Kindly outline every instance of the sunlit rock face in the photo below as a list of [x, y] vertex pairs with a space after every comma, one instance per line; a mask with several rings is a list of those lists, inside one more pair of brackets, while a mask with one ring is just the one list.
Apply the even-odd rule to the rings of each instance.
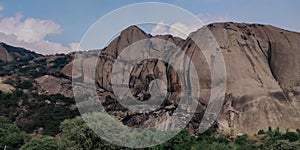
[[[95, 82], [99, 92], [99, 98], [109, 113], [115, 116], [125, 124], [132, 126], [138, 126], [149, 127], [154, 126], [165, 120], [174, 112], [180, 100], [181, 92], [183, 85], [187, 83], [178, 77], [179, 75], [172, 66], [160, 60], [152, 59], [141, 61], [138, 65], [133, 68], [128, 85], [130, 87], [132, 95], [139, 101], [147, 101], [151, 96], [149, 90], [149, 86], [153, 80], [158, 79], [165, 83], [168, 92], [166, 102], [157, 110], [143, 114], [134, 113], [127, 110], [117, 103], [113, 92], [111, 79], [113, 64], [124, 49], [138, 41], [145, 40], [150, 42], [143, 47], [149, 50], [160, 50], [165, 48], [169, 41], [186, 53], [195, 66], [198, 76], [200, 87], [200, 94], [198, 98], [198, 107], [192, 120], [187, 127], [191, 129], [191, 132], [195, 132], [201, 120], [205, 108], [208, 104], [211, 93], [211, 71], [201, 49], [195, 43], [194, 39], [199, 39], [199, 43], [205, 45], [210, 43], [205, 42], [203, 33], [209, 28], [213, 36], [208, 38], [214, 38], [217, 42], [219, 46], [218, 51], [222, 52], [225, 64], [227, 77], [226, 92], [225, 100], [221, 111], [215, 123], [215, 127], [221, 132], [225, 133], [236, 134], [245, 133], [252, 134], [261, 129], [265, 129], [269, 126], [284, 130], [288, 128], [292, 130], [300, 126], [299, 106], [300, 78], [300, 34], [267, 25], [236, 23], [215, 23], [206, 26], [194, 32], [186, 39], [182, 39], [168, 35], [151, 36], [135, 26], [130, 27], [121, 32], [120, 36], [115, 39], [105, 48], [96, 53], [94, 57], [83, 59], [81, 64], [83, 69], [73, 71], [74, 78], [81, 78], [83, 82], [91, 83]], [[72, 61], [61, 70], [65, 75], [71, 77], [72, 65]], [[96, 62], [96, 72], [88, 72], [90, 65]], [[160, 42], [150, 43], [155, 39], [162, 39], [167, 42]], [[211, 61], [218, 61], [211, 56]], [[161, 128], [169, 128], [165, 126]]]

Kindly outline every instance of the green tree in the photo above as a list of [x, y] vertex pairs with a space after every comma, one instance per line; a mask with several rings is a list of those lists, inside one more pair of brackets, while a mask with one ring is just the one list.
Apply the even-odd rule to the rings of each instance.
[[188, 131], [189, 130], [184, 129], [171, 139], [166, 142], [161, 144], [151, 148], [154, 149], [171, 149], [178, 150], [187, 149], [191, 149], [191, 146], [196, 143], [196, 139], [195, 137], [190, 135]]
[[237, 136], [234, 141], [234, 142], [239, 145], [243, 145], [247, 144], [248, 140], [248, 135], [247, 134], [243, 134], [245, 135]]
[[255, 143], [255, 141], [254, 141], [250, 139], [249, 139], [247, 134], [243, 134], [245, 135], [238, 136], [234, 139], [234, 143], [237, 144], [237, 150], [254, 150], [258, 149], [257, 145]]
[[296, 132], [292, 132], [288, 131], [280, 137], [282, 138], [280, 139], [288, 140], [292, 142], [294, 142], [298, 140], [299, 140], [299, 136]]
[[0, 117], [0, 149], [4, 149], [5, 146], [8, 149], [17, 149], [21, 147], [25, 142], [28, 138], [25, 133], [21, 131], [17, 125], [10, 123], [9, 119], [5, 117], [1, 116]]
[[60, 127], [61, 131], [61, 141], [64, 145], [63, 149], [86, 150], [84, 149], [117, 149], [117, 147], [112, 144], [109, 143], [102, 139], [89, 128], [82, 118], [78, 116], [73, 119], [68, 119], [62, 122]]
[[236, 149], [236, 146], [232, 143], [227, 144], [223, 143], [209, 141], [203, 140], [201, 141], [200, 141], [196, 144], [192, 145], [192, 150], [232, 150]]
[[259, 130], [257, 134], [260, 135], [265, 134], [265, 131], [263, 130]]
[[59, 145], [58, 141], [57, 141], [52, 137], [44, 136], [46, 137], [38, 138], [33, 138], [19, 149], [22, 150], [58, 150], [60, 149], [60, 145]]

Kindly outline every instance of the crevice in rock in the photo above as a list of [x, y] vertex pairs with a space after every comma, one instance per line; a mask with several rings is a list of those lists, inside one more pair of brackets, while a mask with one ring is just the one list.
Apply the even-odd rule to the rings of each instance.
[[267, 36], [268, 46], [267, 55], [268, 65], [272, 76], [278, 83], [281, 88], [282, 90], [282, 88], [279, 83], [274, 73], [274, 71], [272, 67], [271, 61], [272, 55], [272, 46], [270, 38], [265, 30], [264, 31], [266, 38]]
[[274, 79], [278, 82], [276, 75], [275, 76], [274, 71], [271, 63], [272, 55], [272, 45], [268, 36], [268, 56], [267, 54], [268, 58], [267, 56], [268, 63], [270, 70], [271, 73]]
[[[273, 69], [272, 64], [272, 52], [273, 50], [271, 41], [267, 33], [265, 32], [266, 35], [268, 40], [268, 63], [271, 73], [273, 77], [278, 83], [280, 87], [283, 92], [282, 93], [284, 98], [290, 107], [292, 107], [292, 108], [298, 115], [297, 108], [290, 102], [291, 100], [287, 93], [289, 91], [285, 91], [287, 90], [282, 86], [284, 85], [281, 85], [276, 76]], [[279, 98], [278, 100], [280, 100]]]
[[259, 48], [267, 60], [268, 62], [268, 56], [264, 51], [259, 41], [260, 40], [256, 40], [258, 44]]

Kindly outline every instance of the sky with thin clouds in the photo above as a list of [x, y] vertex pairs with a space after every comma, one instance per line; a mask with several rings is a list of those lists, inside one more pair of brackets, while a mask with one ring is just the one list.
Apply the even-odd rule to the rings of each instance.
[[[96, 0], [83, 1], [77, 0], [71, 0], [57, 1], [45, 0], [41, 1], [31, 0], [22, 1], [18, 0], [2, 0], [0, 3], [0, 41], [12, 45], [26, 48], [43, 54], [66, 53], [76, 50], [83, 35], [97, 20], [106, 14], [120, 7], [144, 1], [130, 0], [126, 1], [120, 0], [111, 1], [107, 0], [100, 1]], [[172, 4], [183, 8], [197, 16], [206, 24], [216, 22], [223, 22], [228, 21], [237, 22], [256, 23], [269, 24], [289, 30], [300, 32], [300, 23], [298, 15], [300, 14], [300, 1], [296, 0], [289, 0], [285, 1], [281, 0], [203, 0], [193, 0], [189, 1], [177, 0], [170, 0], [166, 1], [154, 1]], [[180, 37], [185, 38], [188, 33], [197, 30], [198, 26], [192, 24], [188, 24], [184, 22], [174, 22], [170, 27], [178, 28], [186, 34], [182, 34], [163, 25], [167, 21], [161, 20], [158, 24], [149, 28], [142, 28], [153, 34], [172, 34]], [[160, 13], [165, 13], [163, 9]]]

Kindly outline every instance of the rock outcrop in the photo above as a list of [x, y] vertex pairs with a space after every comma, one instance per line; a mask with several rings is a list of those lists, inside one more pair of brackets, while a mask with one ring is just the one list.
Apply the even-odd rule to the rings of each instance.
[[4, 62], [5, 63], [6, 63], [14, 61], [14, 59], [9, 53], [3, 46], [1, 43], [0, 48], [0, 61]]
[[49, 95], [54, 94], [61, 94], [65, 96], [66, 97], [73, 97], [72, 90], [72, 88], [71, 81], [67, 79], [62, 79], [55, 77], [47, 75], [40, 77], [34, 80], [36, 81], [38, 85], [40, 95], [41, 94], [45, 94]]
[[6, 93], [10, 93], [16, 89], [12, 86], [8, 84], [3, 83], [3, 81], [4, 81], [7, 79], [0, 77], [0, 91]]
[[[91, 60], [84, 59], [81, 67], [87, 69], [93, 69], [90, 64], [94, 62], [98, 59], [96, 69], [95, 80], [102, 92], [102, 97], [101, 101], [109, 108], [111, 114], [115, 115], [126, 124], [136, 126], [137, 119], [139, 125], [146, 126], [151, 126], [157, 124], [157, 120], [162, 120], [172, 112], [177, 106], [179, 99], [182, 79], [179, 78], [177, 73], [168, 64], [158, 60], [151, 60], [143, 61], [131, 71], [129, 85], [132, 93], [139, 101], [147, 101], [151, 96], [148, 88], [150, 83], [155, 79], [159, 79], [166, 83], [169, 94], [167, 103], [160, 109], [145, 116], [132, 113], [125, 112], [118, 106], [113, 107], [108, 105], [116, 105], [116, 103], [109, 103], [106, 101], [113, 101], [114, 97], [111, 85], [111, 76], [112, 66], [118, 56], [125, 48], [138, 41], [146, 39], [150, 41], [156, 38], [165, 40], [174, 44], [186, 52], [195, 65], [198, 74], [200, 86], [199, 109], [192, 121], [188, 126], [196, 129], [202, 116], [204, 109], [207, 105], [211, 93], [211, 71], [205, 58], [200, 49], [192, 39], [197, 39], [200, 43], [204, 45], [208, 44], [202, 35], [207, 27], [214, 37], [206, 37], [215, 39], [219, 45], [219, 49], [222, 53], [224, 58], [227, 76], [226, 94], [223, 108], [216, 121], [219, 131], [226, 133], [233, 134], [246, 133], [253, 134], [261, 129], [265, 129], [269, 126], [284, 130], [288, 128], [292, 130], [300, 127], [300, 116], [299, 112], [300, 106], [299, 100], [300, 86], [300, 34], [275, 27], [267, 25], [236, 23], [215, 23], [206, 26], [193, 33], [186, 39], [175, 38], [169, 35], [153, 36], [147, 34], [135, 26], [132, 26], [121, 32], [121, 35], [111, 42], [107, 47], [100, 51], [99, 58], [90, 58]], [[75, 72], [76, 78], [82, 77], [85, 82], [93, 82], [93, 75], [80, 72]], [[160, 50], [167, 46], [165, 42], [145, 45], [149, 50]], [[62, 69], [66, 76], [70, 76], [71, 64]]]
[[31, 60], [37, 57], [43, 56], [40, 54], [38, 54], [32, 51], [27, 50], [23, 48], [18, 47], [14, 47], [6, 44], [4, 43], [0, 43], [0, 61], [1, 61], [5, 63], [16, 61], [25, 60]]
[[300, 53], [300, 34], [295, 32], [291, 32], [268, 25], [250, 24], [222, 23], [209, 25], [210, 30], [218, 41], [222, 51], [225, 60], [227, 73], [227, 93], [226, 104], [222, 113], [219, 118], [220, 127], [224, 127], [225, 131], [227, 128], [236, 133], [255, 133], [262, 128], [270, 126], [275, 127], [279, 127], [283, 130], [288, 129], [295, 129], [300, 126], [299, 105], [299, 85], [298, 85], [300, 74], [299, 69], [300, 61], [298, 57]]

